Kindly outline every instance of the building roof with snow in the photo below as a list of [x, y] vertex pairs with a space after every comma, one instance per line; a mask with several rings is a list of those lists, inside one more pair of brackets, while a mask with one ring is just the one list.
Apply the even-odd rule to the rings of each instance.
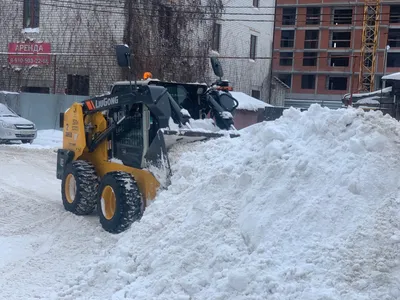
[[398, 73], [394, 73], [387, 75], [383, 76], [382, 79], [383, 80], [400, 80], [400, 72], [396, 72]]
[[237, 108], [239, 110], [243, 110], [256, 111], [260, 109], [264, 109], [266, 107], [271, 107], [273, 106], [248, 95], [242, 92], [230, 92], [233, 97], [239, 102], [239, 104]]

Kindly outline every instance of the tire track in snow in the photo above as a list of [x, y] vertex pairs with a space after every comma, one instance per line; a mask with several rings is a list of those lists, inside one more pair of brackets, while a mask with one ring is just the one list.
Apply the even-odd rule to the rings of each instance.
[[91, 261], [103, 248], [105, 244], [113, 243], [113, 237], [102, 231], [97, 216], [76, 216], [64, 210], [62, 203], [60, 191], [60, 181], [56, 179], [56, 156], [53, 150], [26, 149], [17, 147], [0, 146], [0, 210], [2, 214], [0, 221], [0, 299], [57, 299], [56, 292], [62, 287], [71, 285], [67, 279], [76, 277], [77, 268]]

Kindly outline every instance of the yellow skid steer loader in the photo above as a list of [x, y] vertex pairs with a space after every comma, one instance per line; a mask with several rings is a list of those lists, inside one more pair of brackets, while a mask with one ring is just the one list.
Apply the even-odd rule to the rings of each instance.
[[[140, 219], [149, 201], [154, 199], [161, 186], [161, 180], [151, 170], [165, 170], [167, 176], [171, 175], [167, 150], [176, 142], [191, 142], [226, 136], [235, 137], [239, 136], [233, 126], [233, 114], [238, 102], [227, 92], [211, 88], [204, 92], [203, 103], [212, 112], [220, 131], [214, 132], [193, 129], [190, 123], [191, 115], [168, 92], [167, 88], [159, 85], [131, 85], [129, 91], [91, 98], [80, 103], [75, 103], [64, 113], [60, 114], [60, 125], [63, 129], [63, 147], [57, 152], [57, 178], [61, 180], [62, 201], [65, 209], [77, 215], [91, 214], [97, 208], [101, 225], [108, 232], [119, 233], [130, 227], [132, 223]], [[117, 45], [116, 50], [118, 66], [130, 68], [130, 49], [124, 45]], [[230, 110], [226, 110], [226, 104], [231, 100]]]

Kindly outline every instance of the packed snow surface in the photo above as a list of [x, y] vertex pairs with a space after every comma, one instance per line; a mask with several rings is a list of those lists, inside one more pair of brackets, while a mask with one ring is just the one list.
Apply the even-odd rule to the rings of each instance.
[[[32, 144], [24, 144], [22, 145], [14, 143], [13, 144], [12, 146], [17, 147], [21, 147], [31, 149], [46, 149], [61, 148], [62, 146], [62, 138], [63, 132], [60, 130], [40, 130], [37, 132], [37, 136], [34, 140]], [[1, 156], [1, 151], [0, 154]]]
[[168, 189], [161, 191], [145, 212], [143, 218], [124, 233], [117, 235], [106, 234], [100, 227], [96, 216], [77, 217], [63, 211], [55, 174], [55, 154], [48, 150], [0, 148], [0, 202], [2, 214], [0, 230], [1, 247], [0, 282], [0, 299], [216, 299], [329, 300], [400, 299], [400, 220], [399, 175], [400, 127], [397, 121], [379, 112], [365, 112], [353, 108], [333, 110], [312, 104], [308, 111], [302, 112], [292, 108], [284, 111], [284, 116], [277, 120], [255, 125], [242, 130], [239, 138], [223, 138], [175, 147], [170, 156], [173, 172], [172, 182]]

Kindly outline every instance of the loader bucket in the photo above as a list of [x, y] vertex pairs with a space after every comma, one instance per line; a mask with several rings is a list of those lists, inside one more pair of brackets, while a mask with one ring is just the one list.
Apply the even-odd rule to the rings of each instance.
[[[146, 166], [156, 177], [162, 186], [169, 185], [170, 177], [172, 173], [168, 156], [168, 152], [171, 148], [173, 146], [178, 143], [189, 143], [208, 140], [214, 138], [219, 138], [227, 135], [226, 133], [213, 132], [189, 130], [176, 130], [160, 129], [150, 145], [145, 155]], [[232, 138], [239, 137], [239, 134], [231, 133], [227, 134]]]
[[[173, 130], [165, 130], [163, 131], [166, 148], [168, 149], [177, 143], [187, 143], [199, 141], [204, 141], [213, 138], [219, 138], [227, 135], [216, 132], [207, 132], [188, 130], [179, 130], [181, 131]], [[238, 137], [240, 134], [234, 134], [230, 133], [229, 135], [231, 138]]]

